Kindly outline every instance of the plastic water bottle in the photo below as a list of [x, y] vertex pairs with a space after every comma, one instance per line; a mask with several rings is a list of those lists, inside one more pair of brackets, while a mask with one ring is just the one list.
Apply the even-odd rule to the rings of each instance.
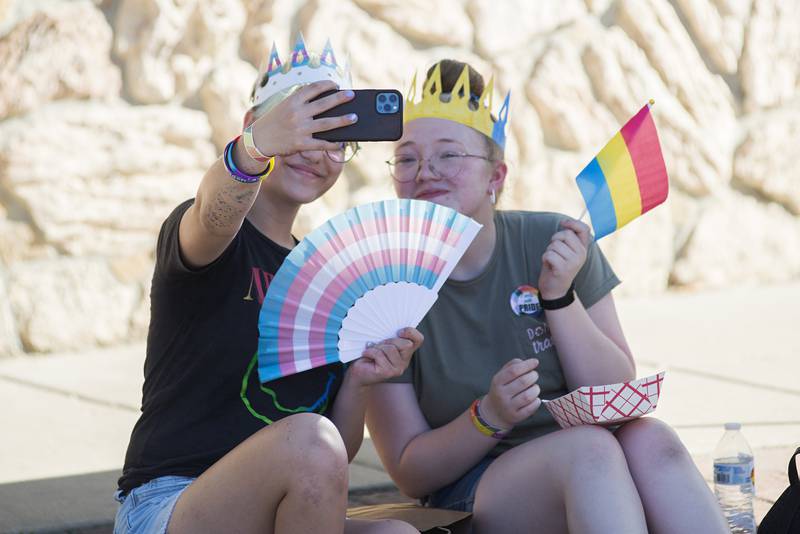
[[714, 451], [714, 479], [715, 493], [731, 530], [732, 534], [756, 534], [756, 527], [753, 509], [754, 487], [754, 467], [753, 454], [751, 449], [740, 431], [741, 423], [725, 423], [725, 433]]

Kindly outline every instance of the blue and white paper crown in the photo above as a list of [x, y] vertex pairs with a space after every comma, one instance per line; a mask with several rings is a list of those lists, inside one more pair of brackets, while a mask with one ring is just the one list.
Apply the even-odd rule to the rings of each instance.
[[350, 89], [352, 84], [349, 68], [349, 64], [342, 67], [338, 64], [329, 38], [321, 54], [310, 52], [306, 47], [303, 36], [299, 33], [289, 62], [283, 63], [278, 54], [275, 44], [273, 43], [266, 69], [261, 71], [251, 94], [251, 105], [255, 107], [266, 103], [270, 107], [290, 94], [292, 88], [302, 85], [324, 80], [332, 80], [342, 89]]

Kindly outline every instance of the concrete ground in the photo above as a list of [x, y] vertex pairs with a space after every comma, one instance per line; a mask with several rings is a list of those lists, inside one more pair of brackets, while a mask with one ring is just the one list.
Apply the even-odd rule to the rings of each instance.
[[[674, 426], [686, 444], [707, 481], [711, 479], [711, 453], [727, 421], [739, 421], [755, 455], [757, 479], [756, 513], [759, 519], [788, 484], [786, 468], [790, 453], [800, 444], [800, 330], [796, 303], [800, 300], [800, 283], [773, 287], [743, 288], [713, 293], [667, 295], [618, 301], [619, 314], [639, 365], [639, 377], [660, 370], [668, 371], [656, 415]], [[116, 506], [111, 498], [131, 429], [137, 417], [140, 401], [144, 344], [79, 353], [0, 360], [0, 533], [35, 532], [108, 534]], [[351, 504], [401, 500], [378, 461], [368, 438], [351, 469]]]

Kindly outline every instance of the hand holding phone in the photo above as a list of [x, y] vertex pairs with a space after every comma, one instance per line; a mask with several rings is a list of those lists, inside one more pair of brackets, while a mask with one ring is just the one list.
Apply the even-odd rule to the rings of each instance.
[[[392, 89], [364, 89], [354, 91], [354, 98], [330, 108], [314, 116], [314, 120], [325, 120], [332, 117], [347, 116], [352, 113], [357, 114], [357, 121], [330, 129], [318, 130], [313, 134], [314, 138], [337, 142], [372, 141], [393, 141], [402, 137], [403, 127], [403, 100], [400, 92]], [[317, 98], [321, 101], [343, 91], [331, 91], [320, 94]]]
[[341, 148], [340, 143], [318, 138], [314, 135], [324, 130], [330, 130], [353, 124], [357, 119], [350, 113], [336, 113], [324, 118], [315, 117], [347, 102], [355, 96], [352, 92], [336, 90], [336, 84], [332, 81], [320, 81], [303, 86], [253, 122], [253, 141], [262, 153], [270, 155], [286, 155], [304, 151], [337, 150]]

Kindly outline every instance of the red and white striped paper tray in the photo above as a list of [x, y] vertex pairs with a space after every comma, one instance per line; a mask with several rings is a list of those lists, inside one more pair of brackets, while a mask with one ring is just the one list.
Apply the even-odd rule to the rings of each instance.
[[543, 401], [544, 405], [560, 425], [563, 428], [584, 424], [613, 425], [632, 420], [655, 410], [658, 401], [665, 372], [663, 371], [658, 374], [622, 383], [597, 386], [583, 386], [559, 398]]

